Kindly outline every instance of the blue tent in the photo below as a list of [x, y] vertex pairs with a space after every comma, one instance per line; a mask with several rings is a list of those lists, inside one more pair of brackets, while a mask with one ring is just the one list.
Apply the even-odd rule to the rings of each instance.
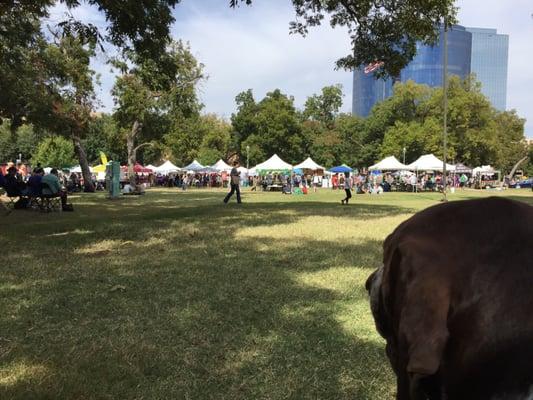
[[354, 171], [350, 167], [343, 165], [340, 166], [337, 166], [330, 169], [329, 171], [335, 173], [343, 173], [350, 172]]

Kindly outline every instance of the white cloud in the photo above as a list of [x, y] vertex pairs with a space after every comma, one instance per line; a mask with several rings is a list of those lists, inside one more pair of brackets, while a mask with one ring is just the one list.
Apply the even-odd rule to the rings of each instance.
[[[268, 91], [278, 88], [284, 92], [295, 97], [296, 105], [301, 107], [308, 96], [319, 92], [323, 86], [339, 83], [343, 85], [345, 95], [343, 111], [351, 111], [352, 89], [352, 76], [350, 72], [334, 71], [334, 61], [350, 52], [349, 35], [342, 29], [332, 30], [328, 24], [311, 30], [309, 36], [289, 35], [288, 22], [294, 19], [294, 11], [289, 1], [283, 0], [255, 1], [252, 7], [243, 6], [235, 10], [229, 9], [227, 1], [216, 0], [184, 1], [175, 9], [176, 22], [172, 29], [173, 36], [190, 42], [193, 53], [205, 66], [210, 79], [201, 87], [201, 97], [206, 111], [228, 116], [235, 110], [234, 98], [240, 92], [249, 88], [253, 89], [256, 99], [262, 98]], [[458, 0], [460, 23], [464, 26], [497, 28], [498, 32], [510, 35], [507, 106], [517, 110], [520, 116], [527, 118], [526, 134], [533, 138], [533, 107], [529, 106], [533, 87], [533, 76], [530, 72], [533, 61], [533, 21], [531, 17], [533, 6], [530, 0], [515, 0], [511, 2], [496, 0]], [[105, 62], [105, 57], [101, 56], [92, 64], [102, 75], [101, 99], [105, 109], [110, 110], [113, 103], [109, 94], [114, 78]], [[75, 10], [77, 16], [101, 26], [105, 24], [104, 18], [94, 8], [83, 6]]]
[[302, 106], [308, 96], [318, 92], [324, 86], [339, 83], [343, 85], [345, 94], [344, 111], [351, 111], [351, 85], [352, 77], [349, 72], [334, 70], [334, 63], [336, 59], [349, 53], [348, 34], [339, 30], [334, 31], [327, 26], [313, 30], [307, 38], [296, 35], [289, 35], [288, 23], [293, 17], [293, 11], [290, 4], [277, 1], [273, 6], [258, 3], [250, 8], [241, 8], [237, 10], [223, 10], [219, 8], [211, 12], [203, 8], [195, 8], [191, 6], [186, 9], [188, 19], [180, 19], [173, 30], [174, 37], [189, 41], [193, 52], [199, 60], [205, 64], [209, 78], [201, 98], [206, 106], [206, 111], [229, 115], [235, 110], [234, 97], [240, 92], [249, 88], [253, 89], [256, 98], [260, 100], [268, 91], [278, 88], [287, 94], [294, 96], [297, 106]]

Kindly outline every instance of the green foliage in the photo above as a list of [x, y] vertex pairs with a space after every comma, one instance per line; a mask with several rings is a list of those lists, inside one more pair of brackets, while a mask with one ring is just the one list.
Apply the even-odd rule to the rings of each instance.
[[21, 154], [22, 160], [28, 160], [32, 158], [41, 137], [34, 129], [32, 125], [26, 124], [21, 126], [13, 132], [11, 129], [9, 122], [5, 121], [0, 127], [0, 162], [17, 160]]
[[[524, 138], [524, 128], [525, 120], [519, 117], [513, 109], [512, 111], [498, 112], [495, 117], [496, 143], [501, 144], [496, 147], [496, 159], [495, 166], [506, 173], [510, 172], [513, 167], [520, 159], [529, 154], [533, 156], [533, 148], [526, 145]], [[530, 156], [530, 160], [533, 161], [533, 157]]]
[[105, 153], [109, 160], [115, 160], [124, 163], [127, 158], [123, 141], [116, 123], [112, 115], [106, 114], [95, 114], [88, 123], [86, 138], [84, 141], [84, 147], [86, 151], [89, 162], [99, 164], [101, 151]]
[[203, 130], [199, 128], [199, 119], [186, 119], [179, 123], [176, 121], [169, 132], [164, 137], [164, 145], [168, 150], [171, 159], [177, 164], [182, 166], [190, 163], [193, 159], [198, 158], [198, 151], [203, 139], [202, 135]]
[[234, 122], [233, 128], [240, 147], [239, 152], [241, 159], [246, 159], [246, 147], [250, 146], [249, 159], [251, 164], [258, 163], [265, 160], [264, 156], [276, 153], [283, 159], [289, 162], [299, 162], [304, 153], [305, 144], [297, 112], [294, 106], [294, 99], [284, 94], [278, 89], [268, 93], [260, 102], [256, 104], [250, 90], [237, 96], [238, 112], [231, 117]]
[[44, 139], [38, 146], [35, 154], [32, 159], [32, 164], [37, 164], [39, 163], [43, 166], [61, 168], [72, 166], [76, 164], [74, 156], [74, 146], [72, 142], [60, 136], [52, 136]]
[[322, 93], [319, 95], [315, 95], [308, 97], [304, 107], [303, 115], [305, 118], [314, 120], [322, 123], [329, 127], [333, 125], [336, 116], [342, 105], [342, 99], [343, 95], [342, 90], [342, 85], [337, 85], [327, 86], [322, 89]]
[[[199, 102], [196, 93], [196, 86], [200, 80], [204, 79], [202, 64], [198, 63], [192, 54], [189, 47], [179, 41], [170, 43], [166, 52], [161, 56], [162, 64], [141, 58], [135, 53], [129, 53], [131, 67], [129, 72], [117, 77], [112, 93], [114, 97], [116, 108], [114, 117], [123, 140], [131, 135], [130, 139], [136, 144], [140, 142], [161, 142], [164, 135], [170, 135], [170, 146], [176, 150], [182, 147], [181, 141], [189, 132], [182, 127], [195, 124], [202, 106]], [[168, 67], [167, 73], [162, 73], [161, 69], [162, 65]], [[138, 132], [132, 132], [136, 123], [140, 128]]]
[[[490, 164], [503, 171], [509, 172], [513, 165], [527, 153], [524, 141], [524, 120], [518, 117], [515, 112], [499, 112], [493, 108], [489, 101], [481, 92], [480, 84], [472, 77], [462, 80], [453, 75], [449, 80], [448, 95], [448, 117], [447, 121], [448, 147], [447, 157], [450, 162], [461, 162], [470, 166], [476, 166]], [[368, 160], [368, 164], [376, 161], [381, 157], [393, 155], [400, 159], [404, 146], [406, 150], [406, 162], [412, 162], [422, 154], [431, 153], [442, 158], [443, 124], [443, 88], [430, 89], [426, 86], [408, 82], [395, 85], [394, 96], [375, 106], [367, 121], [367, 140], [375, 143], [380, 150], [379, 154], [372, 154], [375, 160]]]
[[231, 125], [225, 121], [212, 114], [200, 117], [199, 128], [204, 131], [201, 134], [203, 138], [198, 153], [198, 160], [205, 165], [211, 165], [220, 159], [227, 159], [230, 142]]
[[257, 128], [255, 117], [259, 110], [251, 89], [238, 94], [235, 99], [237, 112], [232, 114], [231, 119], [232, 128], [233, 128], [232, 134], [233, 140], [232, 145], [232, 149], [237, 152], [240, 152], [242, 142], [248, 139], [249, 136], [257, 133], [258, 129]]
[[[337, 67], [351, 70], [376, 61], [383, 61], [384, 65], [378, 73], [394, 77], [399, 76], [400, 72], [416, 55], [416, 43], [434, 44], [439, 36], [436, 27], [445, 19], [449, 25], [455, 23], [457, 10], [454, 6], [455, 0], [408, 0], [404, 1], [390, 0], [377, 1], [373, 0], [292, 0], [296, 13], [296, 21], [291, 23], [291, 32], [306, 35], [309, 28], [320, 25], [326, 19], [332, 27], [341, 27], [347, 29], [351, 40], [352, 48], [350, 54], [336, 61]], [[234, 7], [241, 3], [251, 4], [253, 0], [231, 0], [230, 5]]]
[[[123, 0], [119, 2], [104, 0], [88, 0], [84, 3], [94, 6], [103, 14], [108, 23], [104, 31], [90, 23], [84, 23], [71, 16], [57, 22], [53, 28], [58, 30], [62, 36], [78, 37], [84, 40], [102, 45], [107, 42], [125, 51], [132, 50], [146, 58], [157, 58], [164, 52], [169, 38], [170, 26], [175, 20], [172, 14], [172, 10], [181, 0], [150, 0], [146, 1], [130, 0]], [[56, 2], [49, 0], [4, 1], [0, 6], [0, 22], [10, 27], [17, 27], [16, 23], [20, 21], [20, 31], [24, 32], [31, 23], [33, 18], [47, 17], [50, 9]], [[73, 9], [79, 6], [83, 3], [75, 0], [61, 0], [68, 8]], [[4, 30], [0, 30], [5, 35], [13, 36], [10, 31], [6, 34]]]

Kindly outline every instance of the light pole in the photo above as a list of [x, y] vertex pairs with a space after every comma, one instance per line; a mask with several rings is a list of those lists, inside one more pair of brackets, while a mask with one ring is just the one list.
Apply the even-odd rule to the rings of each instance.
[[407, 147], [403, 147], [403, 164], [405, 165], [406, 148]]
[[447, 30], [446, 19], [444, 19], [444, 54], [443, 77], [443, 113], [444, 111], [443, 120], [443, 178], [442, 176], [443, 184], [443, 201], [447, 201], [447, 178], [446, 176], [447, 172], [446, 168], [447, 158], [447, 78], [448, 56], [448, 51]]
[[249, 168], [249, 152], [250, 146], [248, 145], [246, 146], [247, 158], [247, 163], [246, 167], [248, 171]]

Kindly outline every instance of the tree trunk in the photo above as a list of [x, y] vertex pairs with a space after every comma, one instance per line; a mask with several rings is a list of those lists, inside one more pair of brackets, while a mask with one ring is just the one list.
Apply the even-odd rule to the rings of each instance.
[[[508, 177], [509, 181], [511, 180], [520, 164], [528, 159], [528, 156], [525, 156], [516, 163], [507, 177]], [[499, 187], [503, 187], [505, 183], [505, 176], [501, 183], [501, 186]], [[532, 187], [533, 189], [533, 186]]]
[[84, 192], [94, 192], [95, 188], [92, 181], [92, 176], [87, 159], [86, 153], [81, 142], [80, 138], [74, 134], [72, 134], [72, 138], [76, 151], [82, 172], [84, 183]]
[[137, 120], [135, 120], [130, 133], [128, 134], [126, 139], [127, 141], [128, 165], [128, 178], [131, 186], [136, 187], [136, 181], [135, 177], [134, 166], [136, 162], [136, 153], [137, 149], [135, 146], [135, 140], [138, 133], [142, 128], [142, 124]]

